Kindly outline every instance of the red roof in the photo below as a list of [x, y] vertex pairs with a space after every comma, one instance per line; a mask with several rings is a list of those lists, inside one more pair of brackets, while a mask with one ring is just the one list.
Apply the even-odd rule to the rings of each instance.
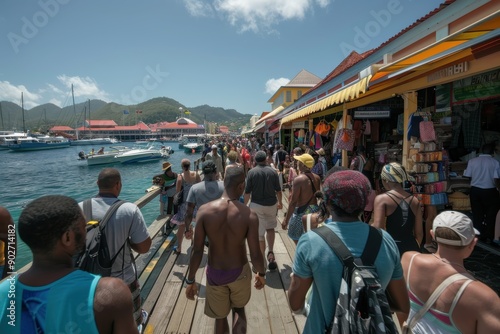
[[90, 127], [113, 127], [118, 125], [112, 120], [88, 120], [87, 123], [88, 123]]
[[72, 128], [68, 126], [55, 126], [50, 129], [51, 132], [66, 131], [73, 131], [73, 128]]
[[219, 131], [222, 133], [229, 133], [229, 128], [226, 126], [219, 126]]

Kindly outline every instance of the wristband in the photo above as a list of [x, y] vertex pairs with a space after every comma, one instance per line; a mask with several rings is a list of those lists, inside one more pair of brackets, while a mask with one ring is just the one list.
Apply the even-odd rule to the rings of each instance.
[[187, 285], [189, 285], [194, 284], [195, 280], [195, 279], [190, 280], [186, 277], [185, 276], [185, 281]]

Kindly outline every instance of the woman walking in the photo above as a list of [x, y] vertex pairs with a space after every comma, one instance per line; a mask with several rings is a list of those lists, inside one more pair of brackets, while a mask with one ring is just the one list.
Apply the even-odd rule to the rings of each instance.
[[190, 171], [190, 159], [182, 159], [181, 164], [182, 172], [178, 174], [176, 185], [176, 192], [179, 193], [182, 191], [182, 196], [178, 199], [182, 198], [182, 202], [179, 207], [179, 211], [173, 216], [171, 220], [173, 224], [178, 225], [177, 234], [177, 244], [174, 248], [174, 253], [180, 254], [185, 230], [184, 219], [186, 214], [187, 206], [186, 200], [190, 189], [194, 184], [201, 181], [200, 177], [196, 171]]
[[385, 165], [382, 169], [381, 174], [382, 182], [386, 192], [377, 196], [374, 201], [373, 226], [380, 228], [386, 229], [396, 242], [401, 256], [407, 251], [420, 251], [420, 244], [423, 238], [422, 211], [418, 199], [403, 189], [405, 181], [408, 181], [408, 175], [402, 166], [398, 163], [393, 162]]

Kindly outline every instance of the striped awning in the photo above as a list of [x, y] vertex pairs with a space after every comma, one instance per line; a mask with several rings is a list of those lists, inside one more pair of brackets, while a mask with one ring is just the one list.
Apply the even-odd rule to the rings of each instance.
[[256, 124], [258, 124], [273, 117], [277, 115], [282, 111], [284, 110], [284, 108], [283, 106], [279, 106], [271, 112], [257, 121]]
[[326, 96], [320, 100], [308, 105], [297, 111], [289, 115], [284, 117], [281, 121], [282, 124], [290, 122], [296, 119], [301, 118], [307, 116], [316, 112], [322, 111], [331, 106], [341, 104], [348, 101], [351, 101], [358, 98], [360, 95], [365, 93], [368, 88], [369, 82], [372, 76], [370, 75], [346, 87], [345, 87], [338, 91]]

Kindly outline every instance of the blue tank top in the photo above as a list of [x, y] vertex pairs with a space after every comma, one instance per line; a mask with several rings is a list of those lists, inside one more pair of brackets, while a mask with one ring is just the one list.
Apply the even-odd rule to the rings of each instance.
[[96, 287], [100, 277], [80, 270], [76, 270], [48, 285], [36, 287], [28, 286], [18, 281], [17, 276], [4, 280], [0, 285], [0, 295], [7, 298], [0, 298], [0, 333], [21, 334], [42, 333], [98, 333], [93, 307]]

